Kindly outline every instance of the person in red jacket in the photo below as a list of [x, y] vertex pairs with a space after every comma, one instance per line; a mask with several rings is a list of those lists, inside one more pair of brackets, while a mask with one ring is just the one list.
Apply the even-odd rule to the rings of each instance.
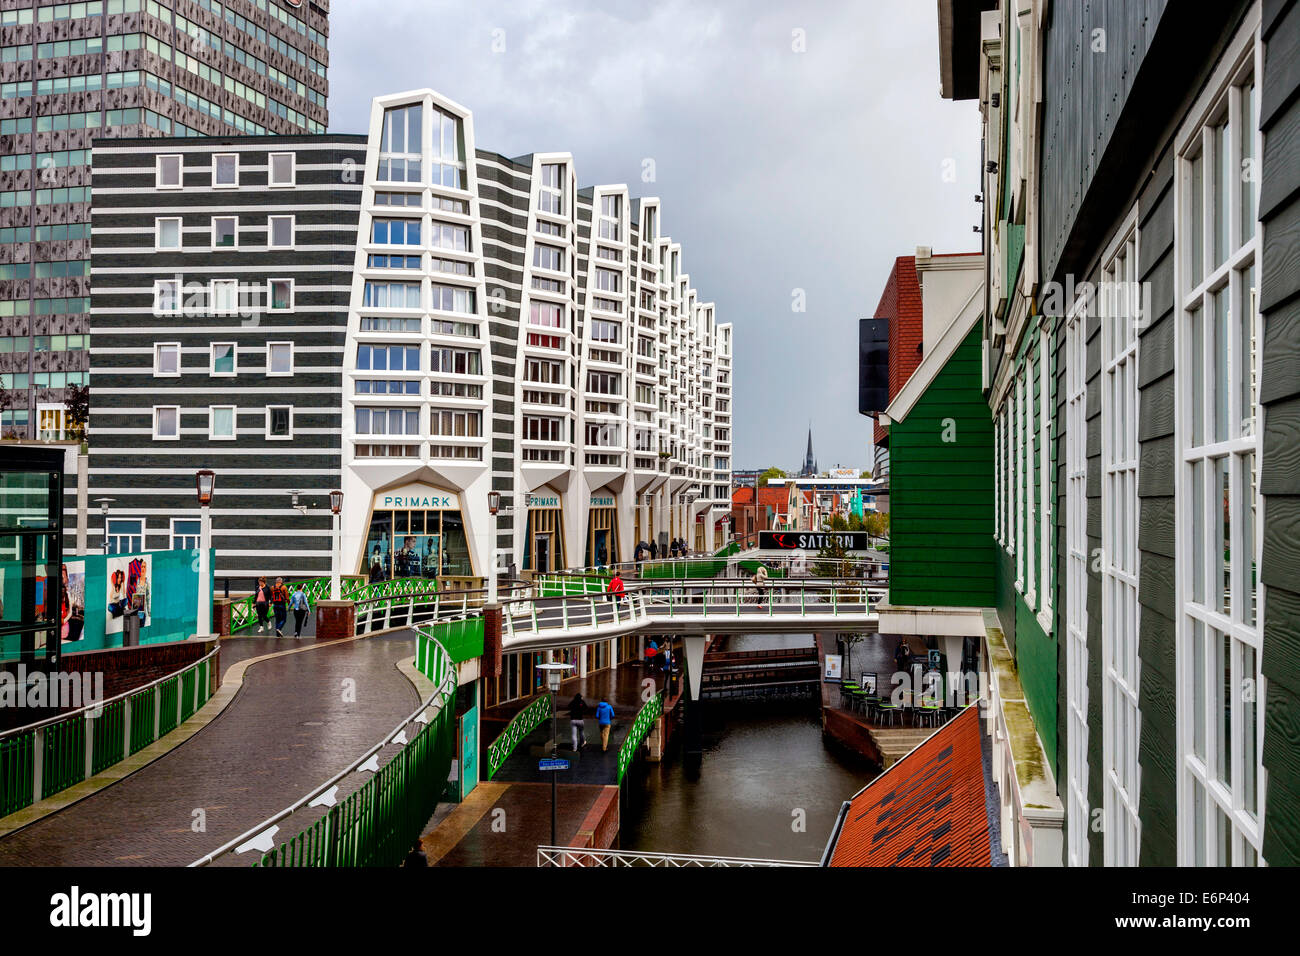
[[609, 583], [608, 588], [609, 593], [614, 596], [614, 600], [620, 602], [624, 593], [624, 583], [618, 572], [615, 572]]

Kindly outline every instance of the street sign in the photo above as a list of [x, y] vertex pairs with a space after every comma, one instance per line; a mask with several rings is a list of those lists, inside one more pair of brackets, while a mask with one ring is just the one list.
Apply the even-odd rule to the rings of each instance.
[[553, 758], [539, 760], [539, 771], [553, 771], [566, 770], [570, 768], [569, 760]]
[[867, 551], [870, 547], [870, 535], [865, 532], [790, 532], [760, 531], [758, 535], [758, 545], [761, 550], [821, 550], [836, 544], [848, 551]]

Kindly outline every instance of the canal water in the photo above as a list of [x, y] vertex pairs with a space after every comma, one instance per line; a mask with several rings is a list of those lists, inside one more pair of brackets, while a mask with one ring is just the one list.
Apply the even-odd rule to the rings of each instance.
[[[679, 751], [665, 764], [649, 765], [643, 778], [636, 781], [622, 829], [621, 847], [632, 850], [815, 861], [823, 852], [841, 804], [877, 775], [875, 768], [864, 759], [822, 739], [818, 706], [815, 701], [737, 702], [712, 699], [704, 704], [703, 760], [698, 772], [687, 771]], [[812, 645], [812, 635], [754, 635], [731, 637], [728, 651]]]

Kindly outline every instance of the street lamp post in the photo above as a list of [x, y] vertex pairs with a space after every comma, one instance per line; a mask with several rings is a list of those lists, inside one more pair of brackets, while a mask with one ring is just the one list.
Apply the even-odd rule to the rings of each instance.
[[109, 505], [116, 500], [108, 497], [102, 497], [95, 500], [100, 504], [101, 514], [103, 518], [103, 539], [102, 550], [104, 555], [108, 555], [108, 529], [107, 525], [109, 509]]
[[487, 503], [490, 516], [489, 528], [490, 542], [489, 552], [490, 562], [487, 578], [487, 604], [496, 606], [498, 595], [497, 569], [498, 557], [498, 550], [496, 544], [496, 538], [498, 529], [496, 519], [500, 509], [501, 497], [500, 492], [493, 490], [487, 494]]
[[[556, 696], [565, 674], [572, 669], [572, 665], [563, 663], [547, 663], [538, 666], [546, 672], [548, 688], [551, 696], [552, 720], [552, 738], [551, 759], [557, 758], [558, 750]], [[557, 777], [558, 771], [551, 768], [552, 789], [551, 846], [557, 846], [557, 798], [558, 788]]]
[[212, 595], [211, 588], [210, 545], [211, 536], [210, 521], [210, 506], [215, 489], [215, 472], [206, 469], [196, 472], [196, 487], [200, 512], [199, 585], [199, 603], [197, 617], [197, 633], [199, 637], [207, 637], [211, 632]]
[[343, 498], [343, 491], [335, 490], [330, 493], [330, 506], [332, 514], [332, 542], [330, 592], [330, 601], [336, 601], [340, 599], [341, 534], [340, 527], [340, 516]]

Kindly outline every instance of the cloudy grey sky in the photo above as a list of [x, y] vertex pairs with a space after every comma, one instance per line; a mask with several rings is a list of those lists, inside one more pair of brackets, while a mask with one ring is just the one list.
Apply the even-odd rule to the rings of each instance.
[[[942, 252], [977, 250], [978, 115], [972, 103], [951, 104], [939, 97], [936, 9], [933, 0], [821, 0], [815, 3], [742, 0], [455, 0], [334, 0], [331, 13], [330, 113], [333, 132], [365, 132], [371, 96], [431, 86], [474, 111], [477, 145], [512, 156], [544, 150], [571, 151], [581, 184], [628, 182], [634, 195], [658, 195], [663, 201], [663, 229], [683, 246], [684, 265], [703, 301], [716, 301], [719, 321], [733, 321], [735, 342], [734, 468], [800, 464], [810, 420], [820, 466], [870, 464], [870, 421], [856, 414], [857, 318], [872, 315], [893, 260], [924, 244]], [[645, 158], [654, 159], [655, 182], [640, 181]], [[797, 290], [803, 290], [807, 311], [793, 311]]]

